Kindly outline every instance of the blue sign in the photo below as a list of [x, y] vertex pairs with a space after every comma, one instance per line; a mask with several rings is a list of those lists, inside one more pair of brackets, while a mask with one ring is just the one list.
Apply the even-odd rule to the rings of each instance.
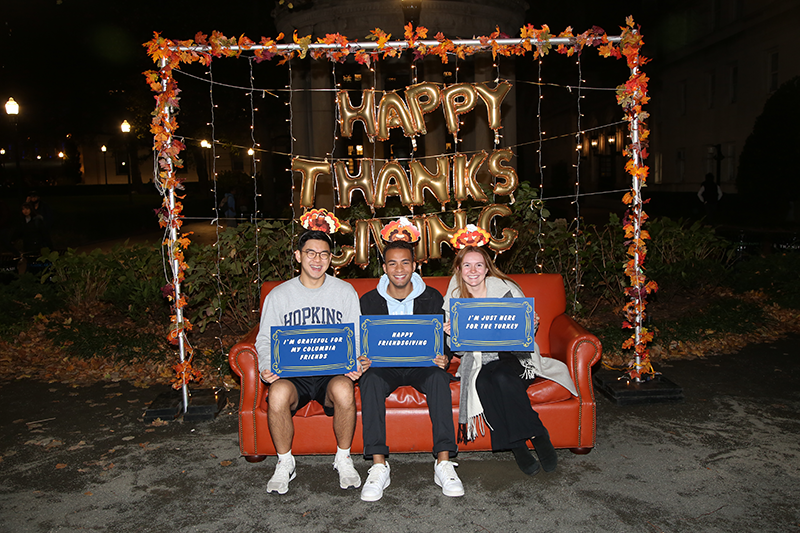
[[463, 351], [533, 351], [535, 327], [534, 298], [460, 298], [451, 300], [450, 314], [451, 326], [450, 346], [452, 350]]
[[443, 332], [443, 317], [439, 315], [361, 315], [361, 353], [371, 360], [371, 367], [418, 367], [435, 365], [434, 358], [444, 353]]
[[272, 345], [271, 371], [281, 377], [300, 377], [344, 374], [358, 369], [357, 356], [355, 348], [354, 323], [307, 326], [273, 326], [270, 330]]

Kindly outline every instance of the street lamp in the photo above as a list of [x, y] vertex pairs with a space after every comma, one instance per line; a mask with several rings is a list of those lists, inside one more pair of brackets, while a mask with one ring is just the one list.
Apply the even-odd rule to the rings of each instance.
[[5, 105], [5, 110], [8, 115], [19, 115], [19, 105], [13, 98], [9, 98]]
[[20, 165], [20, 152], [19, 143], [18, 122], [17, 117], [20, 110], [20, 106], [12, 97], [6, 102], [5, 107], [6, 113], [13, 118], [15, 133], [15, 165], [18, 178], [21, 178]]
[[107, 148], [105, 145], [101, 145], [101, 150], [103, 154], [104, 165], [105, 185], [108, 185], [107, 170]]
[[132, 184], [131, 167], [130, 148], [128, 145], [128, 140], [127, 135], [130, 131], [131, 127], [127, 120], [124, 120], [121, 124], [120, 128], [123, 133], [126, 134], [125, 143], [126, 150], [127, 156], [128, 183], [129, 193], [129, 199], [132, 203]]
[[401, 6], [403, 12], [405, 24], [411, 23], [413, 27], [419, 26], [420, 15], [422, 7], [422, 0], [400, 0]]

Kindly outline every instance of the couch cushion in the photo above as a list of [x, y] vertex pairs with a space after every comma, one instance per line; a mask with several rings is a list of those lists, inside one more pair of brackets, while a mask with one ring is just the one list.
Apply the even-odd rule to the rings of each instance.
[[[532, 404], [534, 405], [561, 401], [569, 399], [571, 395], [567, 389], [552, 381], [541, 378], [536, 378], [527, 391]], [[403, 386], [394, 391], [386, 400], [386, 409], [403, 409], [427, 407], [425, 395], [410, 386]], [[318, 403], [313, 401], [297, 411], [296, 416], [300, 417], [319, 416], [324, 416], [324, 411]], [[452, 406], [457, 410], [459, 402], [461, 381], [454, 381], [450, 383]], [[361, 410], [361, 403], [360, 394], [356, 394], [356, 406], [359, 413]]]

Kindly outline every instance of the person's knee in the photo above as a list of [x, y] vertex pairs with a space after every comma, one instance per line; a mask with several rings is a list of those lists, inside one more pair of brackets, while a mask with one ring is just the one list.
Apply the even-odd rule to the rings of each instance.
[[354, 388], [354, 384], [349, 378], [342, 376], [337, 376], [329, 382], [327, 394], [336, 409], [351, 407], [355, 405]]
[[270, 385], [268, 400], [268, 409], [271, 411], [280, 411], [291, 410], [292, 406], [297, 400], [297, 393], [294, 385], [289, 382], [284, 382], [279, 380]]
[[384, 396], [388, 394], [388, 390], [389, 386], [385, 378], [377, 373], [368, 371], [363, 374], [359, 380], [359, 387], [363, 394], [365, 392], [373, 392], [383, 394]]

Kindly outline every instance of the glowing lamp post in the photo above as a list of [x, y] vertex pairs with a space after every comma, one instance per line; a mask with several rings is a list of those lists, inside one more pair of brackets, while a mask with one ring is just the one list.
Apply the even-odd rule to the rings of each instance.
[[18, 123], [17, 116], [19, 115], [20, 107], [18, 103], [13, 98], [9, 98], [5, 105], [5, 112], [13, 119], [15, 132], [15, 165], [18, 178], [21, 177], [20, 166], [20, 151], [19, 144]]
[[131, 132], [131, 126], [126, 119], [120, 125], [121, 130], [125, 135], [125, 145], [127, 156], [127, 180], [129, 192], [129, 199], [132, 203], [132, 184], [131, 165], [130, 148], [128, 144], [128, 138], [127, 134]]
[[108, 185], [107, 170], [107, 148], [105, 145], [101, 145], [101, 150], [103, 154], [104, 167], [105, 185]]

